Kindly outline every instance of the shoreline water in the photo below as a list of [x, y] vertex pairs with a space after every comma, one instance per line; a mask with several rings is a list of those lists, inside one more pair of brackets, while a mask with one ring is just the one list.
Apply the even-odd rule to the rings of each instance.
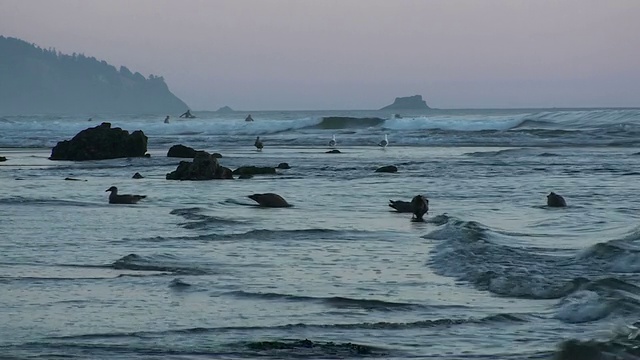
[[[640, 290], [638, 207], [634, 194], [640, 157], [634, 142], [637, 119], [632, 116], [621, 126], [592, 122], [588, 112], [583, 124], [566, 120], [542, 124], [555, 129], [449, 131], [397, 130], [381, 127], [349, 129], [337, 137], [340, 154], [326, 154], [332, 129], [290, 127], [267, 137], [261, 154], [252, 149], [253, 135], [229, 130], [200, 135], [171, 130], [149, 136], [151, 157], [80, 162], [48, 161], [51, 148], [8, 148], [1, 142], [0, 180], [4, 188], [0, 201], [0, 255], [0, 351], [18, 358], [62, 356], [73, 358], [140, 359], [152, 357], [201, 358], [310, 358], [343, 357], [483, 359], [551, 359], [562, 340], [609, 340], [615, 330], [636, 320]], [[247, 180], [169, 181], [163, 177], [182, 160], [165, 157], [170, 145], [179, 143], [223, 154], [220, 163], [226, 166], [291, 164], [291, 169]], [[389, 200], [407, 200], [421, 192], [431, 201], [426, 223], [411, 223], [409, 214], [395, 214], [387, 205]], [[287, 209], [263, 209], [253, 206], [248, 194], [275, 191], [295, 206]], [[137, 205], [109, 205], [105, 191], [112, 184], [123, 192], [148, 195]], [[551, 190], [566, 196], [568, 208], [547, 209], [544, 198]], [[72, 138], [69, 130], [98, 124], [71, 120], [63, 138]], [[378, 165], [398, 165], [398, 174], [374, 173]], [[384, 151], [374, 141], [388, 131], [391, 145]], [[131, 124], [164, 129], [150, 120], [133, 120]], [[47, 122], [36, 125], [44, 129], [37, 142], [49, 132]], [[303, 119], [312, 114], [294, 113], [286, 116]], [[631, 145], [603, 147], [616, 140]], [[478, 119], [455, 118], [461, 125]], [[23, 123], [10, 132], [25, 133]], [[65, 176], [87, 181], [64, 181]], [[139, 171], [145, 179], [131, 179]]]

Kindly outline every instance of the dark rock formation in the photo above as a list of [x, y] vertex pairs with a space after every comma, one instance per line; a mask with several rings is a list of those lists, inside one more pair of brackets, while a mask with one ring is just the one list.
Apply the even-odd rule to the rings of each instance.
[[553, 192], [551, 192], [547, 197], [547, 206], [552, 207], [566, 207], [567, 205], [565, 200], [562, 196], [557, 194]]
[[341, 151], [336, 149], [332, 150], [326, 151], [326, 153], [331, 154], [337, 154], [341, 153]]
[[220, 113], [232, 113], [236, 111], [234, 110], [228, 106], [224, 106], [222, 107], [221, 107], [215, 112]]
[[257, 194], [249, 195], [248, 197], [257, 202], [260, 206], [265, 207], [279, 208], [282, 207], [290, 207], [291, 205], [287, 203], [287, 201], [279, 195], [274, 193], [264, 193], [262, 194]]
[[68, 181], [86, 181], [88, 180], [83, 180], [75, 178], [67, 177], [63, 180]]
[[246, 166], [242, 166], [233, 171], [234, 176], [235, 175], [272, 175], [276, 174], [276, 169], [272, 167], [268, 167]]
[[280, 169], [289, 169], [291, 168], [289, 164], [285, 162], [283, 163], [278, 164], [277, 168]]
[[130, 134], [129, 132], [120, 128], [111, 128], [111, 124], [104, 121], [101, 125], [83, 130], [73, 137], [70, 141], [67, 140], [59, 142], [52, 150], [50, 160], [73, 160], [77, 161], [90, 160], [97, 160], [130, 157], [144, 157], [147, 150], [147, 138], [141, 130], [137, 130]]
[[63, 114], [96, 113], [104, 114], [111, 113], [174, 113], [184, 109], [188, 106], [170, 91], [162, 76], [150, 75], [146, 77], [123, 66], [118, 69], [104, 61], [81, 54], [68, 55], [59, 53], [54, 49], [43, 49], [27, 42], [14, 38], [0, 36], [0, 95], [0, 111], [3, 115], [18, 114], [50, 113]]
[[[196, 150], [190, 147], [181, 144], [177, 144], [179, 145], [174, 145], [169, 149], [167, 153], [167, 157], [186, 158], [195, 158], [196, 154], [200, 152], [206, 152], [202, 150]], [[216, 158], [222, 158], [222, 155], [218, 153], [214, 153], [210, 155]]]
[[384, 166], [379, 168], [375, 170], [375, 172], [392, 173], [394, 173], [398, 171], [398, 169], [396, 166], [392, 165], [387, 165], [389, 166]]
[[187, 146], [181, 145], [183, 144], [177, 144], [179, 145], [174, 145], [169, 149], [167, 153], [167, 157], [185, 158], [189, 158], [193, 159], [199, 151]]
[[138, 172], [137, 172], [131, 177], [134, 179], [140, 179], [145, 178]]
[[247, 174], [241, 174], [243, 175], [239, 175], [238, 179], [249, 179], [253, 178], [253, 175]]
[[3, 162], [7, 160], [7, 158], [3, 156], [0, 156], [0, 162]]
[[430, 109], [429, 107], [423, 99], [421, 95], [413, 95], [415, 96], [403, 97], [396, 97], [396, 98], [393, 104], [384, 107], [379, 110], [417, 110]]
[[223, 179], [233, 179], [233, 175], [231, 170], [220, 165], [215, 157], [205, 151], [197, 153], [193, 161], [194, 162], [182, 161], [180, 162], [176, 170], [166, 175], [166, 180], [200, 180]]

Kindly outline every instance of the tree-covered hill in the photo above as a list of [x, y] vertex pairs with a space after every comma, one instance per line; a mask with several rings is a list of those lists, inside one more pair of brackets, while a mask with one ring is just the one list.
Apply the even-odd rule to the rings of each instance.
[[68, 55], [57, 52], [53, 49], [44, 49], [15, 38], [0, 36], [0, 115], [47, 113], [67, 114], [76, 113], [168, 113], [182, 112], [188, 107], [184, 102], [172, 94], [161, 76], [151, 75], [147, 78], [137, 72], [133, 73], [123, 66], [118, 69], [104, 61], [81, 54]]

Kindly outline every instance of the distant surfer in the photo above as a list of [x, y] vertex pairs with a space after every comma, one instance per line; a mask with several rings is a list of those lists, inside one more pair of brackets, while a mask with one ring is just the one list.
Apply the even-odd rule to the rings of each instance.
[[194, 118], [197, 116], [195, 116], [192, 114], [191, 114], [190, 110], [187, 110], [187, 111], [179, 116], [181, 118]]
[[92, 121], [92, 118], [91, 117], [86, 121], [90, 121], [88, 122]]
[[394, 114], [394, 118], [398, 119], [402, 119], [402, 116], [399, 114]]
[[170, 117], [171, 116], [167, 115], [164, 121], [165, 124], [168, 124], [169, 122]]
[[254, 121], [254, 120], [251, 115], [250, 113], [245, 119], [246, 122], [250, 122]]

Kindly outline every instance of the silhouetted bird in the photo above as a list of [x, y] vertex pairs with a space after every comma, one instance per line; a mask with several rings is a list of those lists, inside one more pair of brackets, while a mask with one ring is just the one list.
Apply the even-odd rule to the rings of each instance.
[[428, 199], [421, 195], [417, 195], [411, 200], [412, 211], [414, 215], [413, 218], [414, 221], [423, 221], [423, 217], [428, 211]]
[[112, 186], [105, 192], [112, 192], [109, 196], [109, 204], [134, 204], [141, 200], [141, 199], [146, 198], [146, 195], [137, 195], [125, 194], [119, 195], [117, 187]]
[[398, 200], [399, 201], [389, 200], [389, 202], [388, 206], [396, 210], [397, 212], [402, 213], [413, 213], [413, 208], [411, 204], [411, 202]]
[[262, 150], [264, 146], [259, 136], [256, 139], [254, 144], [258, 151], [262, 151]]
[[562, 196], [557, 194], [553, 192], [551, 192], [547, 197], [547, 206], [552, 207], [566, 207], [567, 205], [565, 200]]

